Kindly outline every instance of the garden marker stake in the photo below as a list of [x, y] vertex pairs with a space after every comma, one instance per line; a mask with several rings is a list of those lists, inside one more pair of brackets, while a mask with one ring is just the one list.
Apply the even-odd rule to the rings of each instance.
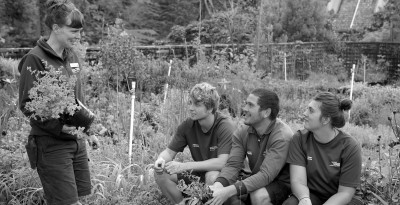
[[134, 81], [132, 81], [132, 85], [131, 94], [132, 94], [131, 101], [131, 114], [130, 127], [129, 144], [129, 150], [128, 154], [129, 160], [129, 166], [131, 163], [132, 148], [133, 132], [134, 115], [134, 111], [135, 93], [135, 86], [136, 86]]
[[350, 26], [350, 30], [354, 24], [355, 18], [359, 7], [360, 1], [361, 0], [358, 0], [355, 11], [354, 12], [352, 20]]
[[223, 89], [226, 90], [226, 86], [229, 82], [230, 84], [230, 81], [228, 81], [224, 78], [221, 80], [222, 81], [217, 83], [222, 84]]
[[[353, 64], [351, 71], [352, 76], [351, 79], [351, 83], [350, 96], [350, 100], [352, 100], [353, 88], [354, 82], [355, 68], [355, 64]], [[349, 110], [349, 122], [350, 120], [350, 114], [351, 110]]]
[[[162, 102], [166, 103], [166, 99], [168, 90], [168, 80], [165, 85], [164, 97], [164, 101]], [[174, 61], [170, 60], [168, 74], [168, 78], [170, 75], [172, 64], [172, 62]]]

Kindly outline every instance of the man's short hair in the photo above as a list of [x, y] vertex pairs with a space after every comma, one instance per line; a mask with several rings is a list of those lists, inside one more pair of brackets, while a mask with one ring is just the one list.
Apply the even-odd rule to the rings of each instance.
[[260, 88], [254, 90], [250, 93], [258, 97], [258, 102], [257, 102], [260, 107], [260, 111], [265, 110], [269, 108], [271, 109], [271, 113], [269, 117], [270, 120], [274, 120], [276, 119], [279, 112], [280, 107], [279, 106], [279, 98], [277, 94], [273, 91], [268, 89]]
[[201, 82], [203, 83], [196, 84], [191, 90], [189, 96], [193, 102], [193, 103], [197, 104], [201, 102], [204, 104], [207, 109], [212, 109], [213, 114], [217, 111], [219, 103], [220, 97], [215, 87], [205, 82]]

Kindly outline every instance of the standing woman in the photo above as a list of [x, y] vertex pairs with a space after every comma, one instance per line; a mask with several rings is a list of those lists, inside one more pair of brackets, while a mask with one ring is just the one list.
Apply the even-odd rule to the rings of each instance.
[[[69, 126], [57, 119], [51, 119], [43, 121], [30, 118], [31, 132], [30, 130], [29, 141], [34, 140], [37, 146], [37, 159], [30, 157], [31, 165], [36, 164], [37, 169], [44, 191], [47, 204], [52, 205], [63, 205], [80, 204], [78, 197], [91, 194], [91, 185], [87, 154], [85, 141], [70, 133], [76, 127]], [[84, 102], [81, 90], [81, 84], [79, 76], [79, 72], [75, 73], [71, 71], [79, 66], [79, 61], [77, 55], [71, 50], [75, 43], [79, 42], [84, 22], [82, 13], [68, 0], [49, 0], [46, 4], [47, 11], [45, 19], [45, 23], [51, 31], [49, 38], [42, 38], [37, 41], [37, 46], [33, 48], [30, 52], [23, 57], [18, 67], [21, 77], [19, 87], [19, 106], [22, 112], [27, 116], [32, 115], [25, 107], [26, 103], [30, 101], [28, 93], [34, 84], [35, 78], [27, 68], [31, 68], [34, 71], [42, 71], [46, 70], [45, 63], [53, 66], [56, 68], [63, 67], [62, 73], [68, 76], [77, 75], [77, 81], [75, 87], [75, 97], [82, 102]]]
[[360, 184], [361, 168], [361, 147], [356, 139], [339, 129], [345, 125], [344, 111], [350, 110], [353, 101], [346, 99], [340, 100], [333, 94], [328, 92], [324, 92], [316, 95], [309, 104], [307, 109], [304, 114], [305, 122], [304, 124], [305, 130], [299, 131], [295, 134], [291, 142], [287, 161], [290, 165], [290, 176], [291, 188], [294, 196], [291, 197], [282, 204], [287, 205], [337, 205], [356, 204], [356, 200], [353, 198], [356, 188]]

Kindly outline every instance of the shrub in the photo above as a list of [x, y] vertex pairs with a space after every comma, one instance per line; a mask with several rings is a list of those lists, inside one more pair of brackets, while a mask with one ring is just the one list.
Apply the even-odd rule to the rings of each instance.
[[1, 57], [0, 58], [0, 78], [13, 77], [15, 80], [20, 75], [18, 71], [18, 66], [19, 60], [15, 60], [10, 58], [8, 59]]
[[[400, 106], [400, 90], [396, 88], [388, 86], [384, 87], [379, 86], [369, 87], [364, 86], [359, 89], [355, 93], [354, 105], [351, 112], [351, 117], [350, 121], [358, 125], [362, 125], [367, 124], [371, 126], [375, 127], [380, 124], [388, 124], [388, 118], [394, 110], [399, 110]], [[359, 97], [355, 96], [359, 95]]]
[[188, 196], [188, 198], [185, 198], [184, 201], [190, 201], [190, 204], [194, 204], [199, 205], [205, 204], [208, 200], [212, 198], [212, 191], [209, 187], [209, 186], [202, 182], [200, 182], [200, 177], [193, 175], [189, 172], [182, 173], [188, 176], [192, 183], [188, 184], [187, 185], [183, 179], [179, 180], [177, 187], [180, 191]]

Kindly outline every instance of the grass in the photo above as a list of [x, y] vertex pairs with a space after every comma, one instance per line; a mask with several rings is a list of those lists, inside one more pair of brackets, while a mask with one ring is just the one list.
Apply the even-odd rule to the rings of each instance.
[[[162, 196], [154, 180], [152, 166], [157, 156], [169, 143], [177, 127], [187, 116], [187, 89], [169, 89], [167, 95], [167, 101], [163, 103], [163, 95], [146, 95], [140, 96], [141, 102], [135, 101], [135, 120], [133, 145], [132, 164], [128, 161], [128, 147], [131, 97], [129, 93], [118, 92], [110, 85], [105, 85], [103, 77], [104, 71], [92, 68], [91, 84], [86, 84], [87, 103], [97, 116], [95, 123], [100, 123], [109, 130], [100, 138], [101, 145], [98, 150], [88, 149], [93, 189], [91, 195], [82, 199], [85, 204], [135, 204], [152, 205], [169, 204], [166, 198]], [[385, 121], [390, 110], [380, 113], [381, 105], [380, 99], [385, 99], [386, 94], [396, 101], [398, 91], [392, 92], [395, 88], [386, 89], [382, 93], [378, 88], [370, 89], [357, 83], [357, 93], [353, 96], [365, 100], [354, 103], [362, 112], [380, 114], [373, 119], [380, 122], [376, 126], [348, 124], [342, 129], [358, 139], [363, 148], [363, 176], [359, 194], [363, 197], [366, 203], [379, 204], [396, 204], [400, 194], [399, 183], [399, 147], [388, 147], [389, 143], [396, 140], [392, 130]], [[27, 120], [16, 107], [16, 87], [14, 82], [1, 89], [0, 102], [4, 102], [0, 110], [8, 110], [0, 116], [1, 122], [8, 122], [2, 127], [6, 132], [5, 136], [0, 135], [0, 205], [7, 204], [44, 204], [43, 191], [37, 173], [29, 168], [27, 157], [23, 146], [29, 133], [30, 128]], [[220, 94], [230, 94], [232, 102], [231, 106], [239, 116], [242, 101], [254, 87], [264, 86], [274, 89], [281, 97], [281, 118], [287, 121], [294, 131], [303, 128], [297, 118], [316, 91], [331, 89], [311, 82], [287, 81], [273, 79], [268, 77], [245, 87], [249, 80], [255, 81], [257, 75], [240, 71], [235, 79], [227, 79], [231, 82], [226, 90], [218, 87]], [[176, 160], [181, 161], [192, 160], [188, 149], [178, 155]], [[379, 99], [370, 99], [380, 92]], [[361, 107], [364, 102], [369, 102], [368, 106]], [[153, 121], [146, 119], [147, 114]], [[239, 123], [241, 119], [233, 119]], [[374, 94], [367, 94], [372, 90]], [[375, 112], [368, 112], [374, 108]], [[218, 82], [217, 77], [213, 82]]]
[[[171, 137], [163, 134], [154, 134], [154, 131], [147, 131], [153, 134], [149, 135], [143, 135], [151, 142], [157, 142], [146, 145], [142, 145], [143, 141], [138, 139], [138, 135], [133, 146], [132, 164], [128, 164], [128, 149], [127, 138], [123, 138], [115, 146], [112, 138], [106, 136], [101, 138], [101, 147], [97, 150], [89, 149], [90, 165], [93, 187], [91, 196], [87, 197], [81, 200], [86, 204], [169, 204], [166, 198], [162, 196], [154, 181], [152, 165], [157, 155], [162, 149], [166, 147], [168, 142]], [[388, 196], [382, 191], [387, 190], [388, 182], [385, 187], [383, 182], [388, 179], [388, 163], [387, 163], [389, 151], [387, 145], [394, 137], [389, 127], [383, 126], [379, 126], [378, 128], [360, 127], [349, 124], [345, 126], [344, 130], [354, 136], [364, 145], [363, 148], [364, 173], [369, 172], [368, 176], [364, 176], [364, 188], [371, 189], [367, 195], [370, 196], [374, 193], [378, 196], [385, 196], [386, 201]], [[29, 168], [27, 158], [21, 146], [13, 152], [8, 152], [2, 153], [2, 163], [13, 161], [12, 166], [9, 164], [9, 173], [1, 169], [0, 196], [0, 202], [7, 202], [7, 204], [43, 204], [43, 193], [37, 173]], [[383, 136], [380, 142], [382, 147], [381, 152], [383, 160], [379, 163], [377, 155], [377, 138], [378, 135]], [[186, 149], [185, 152], [180, 154], [176, 159], [180, 161], [186, 161], [191, 159], [189, 152]], [[295, 122], [288, 122], [293, 130], [301, 129], [302, 125]], [[393, 167], [399, 166], [399, 160], [393, 157], [395, 150], [392, 150]], [[398, 181], [392, 187], [392, 196], [396, 193], [396, 184], [398, 188]], [[382, 176], [379, 178], [378, 165], [382, 167]], [[152, 127], [142, 124], [143, 130], [150, 129]], [[370, 201], [374, 201], [378, 204], [377, 197], [370, 197]], [[12, 160], [6, 157], [14, 156], [17, 160]], [[371, 184], [373, 182], [382, 182], [377, 185]]]

